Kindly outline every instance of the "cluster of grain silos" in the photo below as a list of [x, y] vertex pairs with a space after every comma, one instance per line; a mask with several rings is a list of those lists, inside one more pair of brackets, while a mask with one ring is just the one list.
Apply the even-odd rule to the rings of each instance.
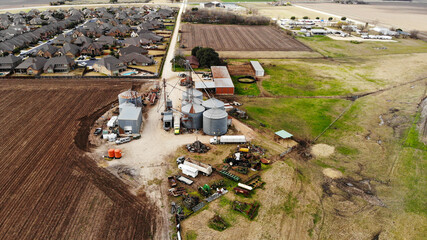
[[119, 94], [118, 97], [119, 105], [126, 103], [131, 103], [135, 105], [137, 107], [142, 107], [142, 95], [136, 91], [128, 90]]
[[182, 100], [182, 105], [181, 112], [183, 113], [182, 122], [183, 126], [190, 129], [203, 129], [204, 133], [210, 135], [214, 135], [216, 136], [226, 134], [228, 127], [228, 115], [224, 107], [224, 103], [217, 99], [213, 98], [203, 101], [203, 93], [194, 89], [190, 89], [183, 93]]

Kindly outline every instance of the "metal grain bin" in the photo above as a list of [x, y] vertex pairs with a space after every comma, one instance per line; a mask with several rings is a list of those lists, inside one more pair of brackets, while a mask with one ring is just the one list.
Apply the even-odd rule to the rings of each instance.
[[220, 109], [225, 110], [224, 106], [224, 102], [221, 101], [217, 99], [213, 98], [209, 99], [203, 102], [202, 107], [203, 105], [206, 109], [207, 110], [214, 108], [216, 108]]
[[197, 104], [191, 103], [182, 107], [181, 110], [184, 115], [181, 120], [182, 120], [182, 123], [185, 128], [194, 129], [200, 129], [202, 128], [203, 120], [203, 113], [206, 109], [202, 106]]
[[[203, 100], [198, 98], [194, 98], [193, 101], [194, 104], [201, 105], [203, 104]], [[186, 100], [187, 101], [182, 101], [182, 106], [184, 106], [190, 103], [190, 102]]]
[[119, 105], [125, 103], [132, 103], [137, 107], [142, 107], [142, 95], [136, 91], [128, 90], [119, 94], [118, 97]]
[[215, 136], [222, 135], [226, 134], [226, 133], [228, 129], [227, 121], [228, 115], [226, 111], [222, 109], [213, 108], [208, 110], [203, 113], [203, 130], [205, 134]]
[[203, 93], [201, 91], [194, 89], [189, 89], [188, 91], [190, 91], [188, 94], [186, 90], [184, 93], [183, 91], [182, 97], [182, 101], [189, 101], [190, 96], [191, 94], [190, 92], [193, 91], [193, 96], [194, 98], [203, 99]]

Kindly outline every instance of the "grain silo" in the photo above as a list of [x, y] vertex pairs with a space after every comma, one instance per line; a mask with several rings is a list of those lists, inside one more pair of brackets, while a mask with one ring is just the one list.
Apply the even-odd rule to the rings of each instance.
[[228, 129], [227, 121], [228, 115], [226, 111], [222, 109], [214, 108], [208, 110], [203, 113], [203, 130], [205, 134], [215, 136], [222, 135], [226, 134], [226, 133]]
[[[202, 105], [203, 104], [203, 100], [198, 98], [193, 98], [193, 102], [191, 102], [198, 105]], [[182, 106], [184, 106], [190, 103], [189, 101], [185, 100], [186, 101], [182, 101]]]
[[136, 91], [128, 90], [123, 92], [118, 95], [119, 105], [125, 103], [132, 103], [137, 107], [142, 107], [142, 95]]
[[[194, 98], [203, 99], [203, 93], [201, 91], [194, 89], [190, 88], [192, 89], [188, 89], [187, 91], [183, 92], [182, 97], [182, 101], [189, 101], [190, 97], [191, 99], [191, 93], [193, 96]], [[192, 93], [191, 92], [192, 90]]]
[[220, 109], [225, 110], [224, 106], [224, 102], [223, 102], [219, 100], [214, 98], [211, 98], [203, 102], [202, 107], [203, 105], [206, 109], [207, 110], [214, 108], [216, 108]]
[[202, 128], [203, 118], [203, 113], [206, 109], [202, 106], [197, 104], [191, 103], [188, 104], [182, 107], [181, 110], [182, 114], [183, 112], [182, 122], [183, 126], [190, 129], [200, 129]]

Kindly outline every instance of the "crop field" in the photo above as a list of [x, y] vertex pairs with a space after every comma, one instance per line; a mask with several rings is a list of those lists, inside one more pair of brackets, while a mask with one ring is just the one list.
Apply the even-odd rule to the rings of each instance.
[[2, 130], [0, 134], [2, 141], [0, 148], [1, 159], [0, 168], [0, 239], [146, 239], [152, 237], [156, 228], [156, 209], [150, 205], [144, 193], [131, 194], [126, 185], [103, 168], [98, 167], [94, 160], [84, 153], [89, 151], [88, 136], [90, 127], [96, 119], [108, 110], [120, 91], [131, 87], [132, 82], [105, 80], [22, 80], [1, 80], [0, 87], [1, 100], [0, 105]]
[[218, 25], [196, 24], [184, 24], [182, 27], [182, 39], [179, 45], [183, 45], [188, 49], [198, 46], [209, 47], [213, 48], [217, 51], [311, 51], [311, 49], [300, 42], [290, 37], [284, 32], [269, 26], [253, 26], [231, 25]]

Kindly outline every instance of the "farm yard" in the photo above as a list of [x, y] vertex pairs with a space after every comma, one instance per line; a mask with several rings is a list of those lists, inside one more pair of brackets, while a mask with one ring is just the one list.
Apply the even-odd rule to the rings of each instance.
[[0, 224], [1, 239], [118, 239], [135, 238], [148, 239], [154, 235], [156, 228], [156, 209], [150, 205], [144, 193], [131, 194], [124, 183], [104, 169], [99, 167], [85, 152], [90, 150], [88, 143], [89, 130], [94, 121], [110, 107], [112, 102], [117, 101], [117, 95], [121, 90], [132, 87], [131, 81], [93, 80], [84, 79], [78, 80], [2, 80], [0, 84], [0, 93], [2, 97], [0, 108], [2, 115], [1, 122], [3, 129], [0, 134], [2, 141], [0, 152], [2, 156], [0, 168], [1, 193], [0, 200], [1, 205], [0, 212], [1, 217]]
[[[183, 24], [181, 30], [182, 32], [180, 46], [185, 48], [188, 51], [197, 46], [209, 47], [214, 49], [221, 54], [223, 52], [229, 52], [229, 51], [238, 53], [253, 52], [260, 52], [264, 51], [277, 53], [278, 52], [309, 52], [312, 50], [305, 45], [289, 36], [284, 31], [268, 26], [253, 26], [231, 25], [219, 25], [197, 24]], [[270, 59], [272, 56], [270, 53]]]

